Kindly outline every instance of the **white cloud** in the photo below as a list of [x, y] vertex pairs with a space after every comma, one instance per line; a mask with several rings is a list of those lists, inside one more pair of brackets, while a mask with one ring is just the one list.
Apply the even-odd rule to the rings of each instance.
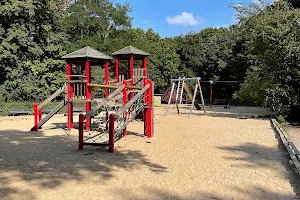
[[177, 15], [173, 17], [168, 16], [166, 19], [169, 24], [176, 25], [193, 26], [198, 25], [204, 22], [204, 20], [203, 19], [198, 17], [194, 17], [192, 13], [182, 12], [181, 15]]

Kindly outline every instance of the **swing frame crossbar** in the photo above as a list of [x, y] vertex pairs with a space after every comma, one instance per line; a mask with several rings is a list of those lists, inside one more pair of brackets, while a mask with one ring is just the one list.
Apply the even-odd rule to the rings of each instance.
[[[202, 91], [200, 82], [201, 78], [200, 77], [188, 78], [180, 78], [180, 77], [177, 79], [171, 79], [171, 82], [172, 86], [167, 107], [166, 106], [165, 116], [167, 116], [169, 108], [173, 95], [176, 84], [176, 82], [178, 87], [177, 90], [176, 98], [175, 102], [177, 110], [178, 115], [179, 113], [178, 99], [179, 91], [179, 86], [182, 81], [182, 86], [185, 90], [189, 97], [192, 101], [192, 103], [189, 114], [189, 117], [191, 117], [193, 108], [194, 107], [197, 94], [198, 89], [199, 90], [202, 107], [205, 115], [206, 115], [206, 109], [205, 105]], [[193, 97], [192, 97], [189, 89], [186, 83], [186, 81], [190, 81], [192, 80], [196, 80], [195, 85], [195, 87]], [[183, 88], [182, 90], [180, 95], [182, 95], [183, 91]], [[181, 105], [181, 102], [180, 103]]]

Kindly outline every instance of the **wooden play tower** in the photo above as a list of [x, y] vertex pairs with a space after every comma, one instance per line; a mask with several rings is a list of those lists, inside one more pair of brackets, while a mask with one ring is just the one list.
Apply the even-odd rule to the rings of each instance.
[[[113, 58], [88, 46], [68, 54], [62, 57], [66, 62], [66, 84], [43, 102], [39, 104], [34, 104], [34, 127], [31, 129], [36, 131], [53, 116], [67, 104], [67, 127], [69, 132], [74, 127], [73, 112], [74, 101], [81, 101], [85, 102], [86, 112], [85, 116], [81, 113], [79, 123], [79, 149], [82, 150], [84, 145], [103, 146], [109, 146], [110, 152], [113, 152], [113, 145], [116, 140], [116, 134], [120, 139], [120, 132], [124, 138], [127, 134], [127, 125], [142, 113], [142, 117], [144, 121], [144, 134], [149, 137], [153, 137], [153, 84], [151, 80], [147, 78], [147, 57], [149, 54], [132, 46], [128, 46], [112, 54], [115, 59], [115, 76], [114, 80], [109, 80], [109, 63]], [[65, 90], [66, 95], [64, 100], [46, 116], [42, 119], [42, 108]], [[96, 136], [92, 136], [91, 132], [95, 132], [93, 128], [91, 118], [100, 113], [105, 113], [104, 124], [106, 128], [96, 131]], [[91, 82], [92, 75], [91, 72], [91, 66], [100, 67], [104, 67], [104, 83], [95, 84]], [[119, 60], [128, 60], [128, 74], [125, 76], [130, 79], [124, 80], [120, 80], [119, 71]], [[92, 99], [92, 92], [93, 88], [98, 89], [105, 89], [104, 98], [101, 102]], [[97, 137], [101, 134], [105, 134], [109, 135], [110, 140], [105, 142], [99, 143], [94, 139], [89, 143], [89, 139]], [[140, 69], [134, 69], [134, 60], [142, 60], [142, 74]], [[111, 101], [119, 97], [119, 104], [112, 106]], [[73, 74], [73, 66], [77, 66], [77, 72], [79, 67], [79, 74]], [[92, 101], [98, 104], [93, 109], [91, 105]], [[84, 141], [85, 133], [89, 138]], [[83, 128], [85, 124], [85, 132]]]

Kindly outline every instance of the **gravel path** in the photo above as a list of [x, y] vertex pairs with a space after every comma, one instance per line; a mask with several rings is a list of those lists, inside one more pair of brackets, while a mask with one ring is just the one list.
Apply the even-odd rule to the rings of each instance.
[[45, 126], [46, 130], [36, 133], [26, 131], [31, 128], [33, 122], [32, 117], [0, 117], [0, 199], [44, 200], [53, 199], [106, 199], [136, 200], [149, 199], [153, 200], [166, 199], [182, 199], [186, 200], [215, 199], [296, 199], [292, 185], [295, 186], [295, 182], [291, 181], [294, 175], [286, 164], [285, 154], [282, 149], [278, 147], [278, 142], [268, 120], [246, 119], [240, 119], [226, 116], [220, 117], [213, 111], [209, 111], [209, 116], [203, 116], [201, 112], [188, 119], [185, 114], [179, 116], [171, 113], [166, 117], [162, 116], [163, 108], [155, 108], [155, 138], [149, 139], [140, 136], [143, 132], [143, 122], [133, 122], [129, 127], [130, 135], [116, 144], [116, 150], [115, 154], [110, 154], [104, 149], [99, 149], [95, 147], [85, 147], [85, 151], [77, 152], [77, 133], [74, 129], [68, 137], [63, 129], [49, 129], [58, 126], [63, 126], [67, 118], [61, 115], [56, 116]]

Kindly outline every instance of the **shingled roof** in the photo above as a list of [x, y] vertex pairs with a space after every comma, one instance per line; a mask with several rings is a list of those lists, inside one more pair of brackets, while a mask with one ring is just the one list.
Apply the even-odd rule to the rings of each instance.
[[150, 54], [139, 49], [135, 47], [131, 46], [126, 46], [128, 47], [125, 47], [117, 51], [112, 54], [115, 57], [123, 58], [127, 58], [131, 55], [135, 56], [133, 57], [140, 58], [145, 57], [150, 55]]
[[81, 58], [89, 58], [97, 60], [112, 60], [112, 57], [109, 56], [89, 46], [87, 46], [83, 48], [68, 54], [62, 57], [62, 59], [73, 60], [77, 60]]

